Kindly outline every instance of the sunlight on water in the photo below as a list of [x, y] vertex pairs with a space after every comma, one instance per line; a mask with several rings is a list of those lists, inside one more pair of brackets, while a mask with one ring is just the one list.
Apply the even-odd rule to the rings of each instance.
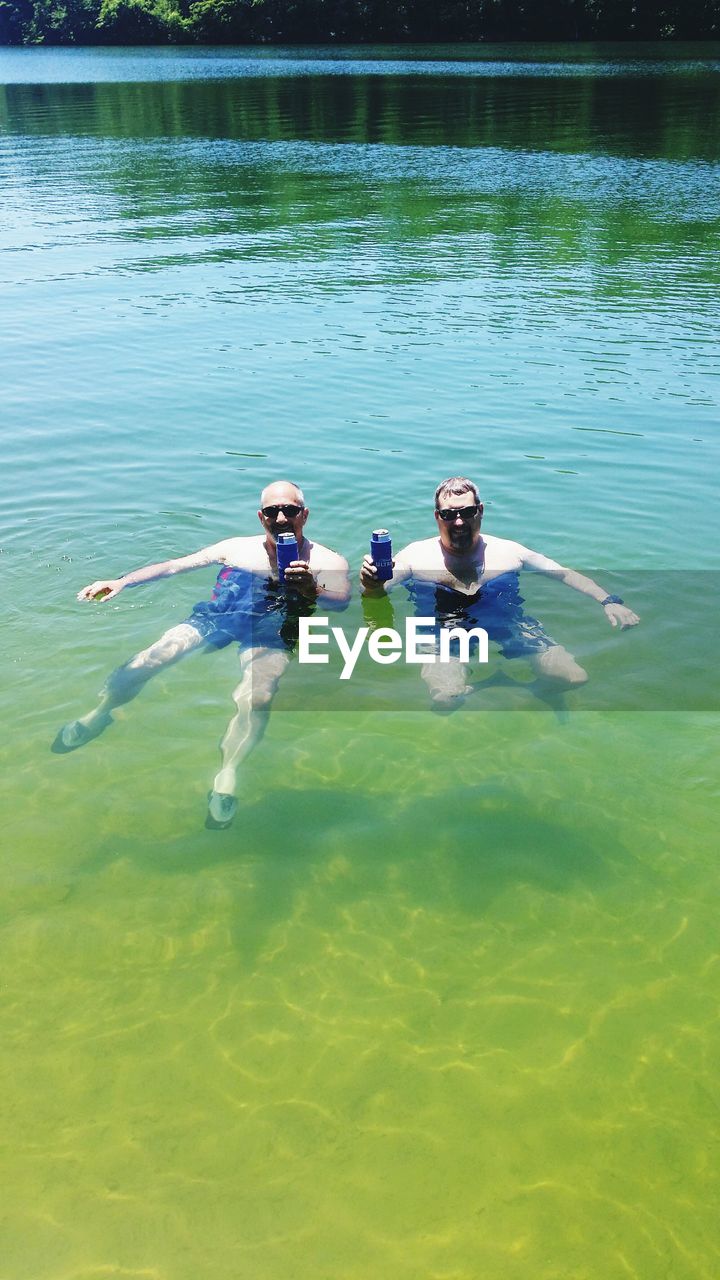
[[[318, 65], [319, 51], [3, 50], [0, 273], [8, 301], [3, 347], [5, 710], [0, 805], [6, 852], [2, 867], [4, 1274], [10, 1280], [99, 1280], [103, 1276], [275, 1280], [565, 1280], [713, 1280], [717, 1273], [717, 825], [714, 496], [717, 467], [717, 80], [711, 47], [682, 61], [589, 49], [579, 61], [537, 48], [536, 64], [488, 49], [477, 63], [455, 52], [339, 51]], [[492, 657], [464, 708], [449, 718], [431, 714], [417, 672], [360, 665], [352, 681], [292, 663], [279, 690], [266, 738], [242, 770], [238, 819], [224, 832], [202, 826], [239, 667], [233, 648], [197, 656], [158, 676], [94, 743], [65, 757], [49, 753], [59, 726], [91, 707], [107, 674], [209, 596], [211, 570], [144, 586], [100, 607], [75, 602], [84, 583], [255, 529], [258, 490], [284, 472], [305, 486], [312, 534], [360, 563], [372, 527], [389, 524], [397, 547], [433, 533], [433, 487], [449, 472], [470, 473], [484, 490], [487, 528], [598, 576], [642, 613], [637, 632], [614, 634], [595, 605], [545, 581], [527, 584], [528, 606], [589, 670], [590, 682], [553, 707], [541, 699], [526, 663]], [[363, 624], [356, 600], [343, 625]]]

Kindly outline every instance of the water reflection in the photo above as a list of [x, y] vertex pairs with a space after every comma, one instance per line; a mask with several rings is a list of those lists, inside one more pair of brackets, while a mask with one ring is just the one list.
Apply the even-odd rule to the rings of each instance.
[[[242, 63], [242, 78], [227, 80], [185, 80], [156, 83], [8, 84], [1, 93], [0, 120], [11, 133], [49, 134], [88, 134], [106, 137], [197, 137], [279, 141], [311, 138], [318, 142], [380, 142], [404, 145], [482, 147], [656, 157], [717, 159], [720, 154], [720, 134], [715, 126], [720, 106], [720, 78], [711, 74], [630, 74], [614, 67], [614, 74], [593, 74], [584, 66], [582, 75], [551, 77], [533, 74], [478, 74], [471, 63], [467, 76], [448, 75], [432, 63], [432, 75], [418, 76], [410, 66], [395, 73], [368, 74], [364, 65], [352, 64], [353, 75], [300, 75], [292, 62], [281, 75], [269, 74], [267, 64]], [[262, 67], [263, 74], [247, 75], [248, 66]]]

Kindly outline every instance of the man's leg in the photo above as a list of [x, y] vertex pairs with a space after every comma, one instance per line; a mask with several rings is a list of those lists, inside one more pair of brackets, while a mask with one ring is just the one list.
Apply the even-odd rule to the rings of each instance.
[[289, 662], [289, 654], [284, 650], [256, 647], [244, 651], [240, 658], [243, 676], [233, 695], [236, 711], [229, 724], [221, 744], [222, 766], [215, 778], [209, 800], [208, 827], [228, 827], [233, 819], [237, 805], [235, 797], [237, 768], [262, 738], [268, 722], [271, 706], [279, 681]]
[[170, 629], [157, 641], [111, 673], [101, 693], [98, 705], [89, 712], [64, 726], [56, 738], [53, 749], [58, 752], [66, 752], [76, 749], [97, 736], [112, 722], [111, 711], [116, 707], [131, 701], [152, 676], [174, 663], [204, 643], [205, 637], [193, 626], [188, 623], [182, 623]]
[[561, 646], [554, 643], [548, 647], [528, 656], [530, 663], [538, 676], [545, 680], [549, 680], [559, 686], [570, 687], [584, 684], [588, 679], [588, 674], [576, 661], [571, 653]]
[[473, 692], [473, 686], [467, 683], [468, 666], [455, 657], [450, 657], [449, 661], [441, 662], [436, 653], [436, 662], [426, 663], [421, 667], [421, 675], [427, 687], [432, 703], [432, 710], [440, 714], [450, 714], [463, 704], [466, 694]]
[[538, 678], [538, 687], [554, 694], [571, 687], [584, 684], [588, 678], [587, 672], [578, 664], [572, 654], [557, 642], [548, 634], [539, 620], [518, 610], [513, 612], [503, 628], [502, 634], [498, 633], [496, 637], [504, 657], [511, 659], [520, 657], [529, 661]]

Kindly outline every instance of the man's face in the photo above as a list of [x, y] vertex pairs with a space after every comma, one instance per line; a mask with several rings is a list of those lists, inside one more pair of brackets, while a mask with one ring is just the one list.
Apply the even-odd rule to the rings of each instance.
[[300, 546], [303, 538], [303, 529], [309, 513], [300, 500], [294, 485], [280, 482], [269, 486], [263, 493], [261, 510], [257, 514], [271, 541], [276, 544], [279, 533], [293, 533]]
[[482, 504], [477, 502], [471, 491], [460, 495], [444, 493], [439, 496], [435, 516], [438, 527], [441, 544], [447, 550], [457, 553], [471, 552], [480, 540], [480, 529], [483, 510]]

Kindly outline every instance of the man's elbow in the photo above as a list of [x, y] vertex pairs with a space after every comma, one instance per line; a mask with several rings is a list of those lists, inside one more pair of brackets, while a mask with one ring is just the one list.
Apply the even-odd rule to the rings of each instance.
[[339, 612], [346, 610], [350, 602], [351, 596], [350, 590], [345, 593], [321, 594], [318, 598], [318, 602], [330, 611]]
[[317, 601], [330, 611], [339, 612], [346, 610], [351, 598], [352, 588], [347, 568], [329, 574], [325, 581], [320, 584], [321, 588]]
[[323, 608], [332, 609], [333, 613], [342, 613], [349, 603], [352, 590], [349, 579], [342, 575], [340, 581], [332, 582], [325, 582], [325, 589], [318, 595], [318, 603], [323, 605]]

